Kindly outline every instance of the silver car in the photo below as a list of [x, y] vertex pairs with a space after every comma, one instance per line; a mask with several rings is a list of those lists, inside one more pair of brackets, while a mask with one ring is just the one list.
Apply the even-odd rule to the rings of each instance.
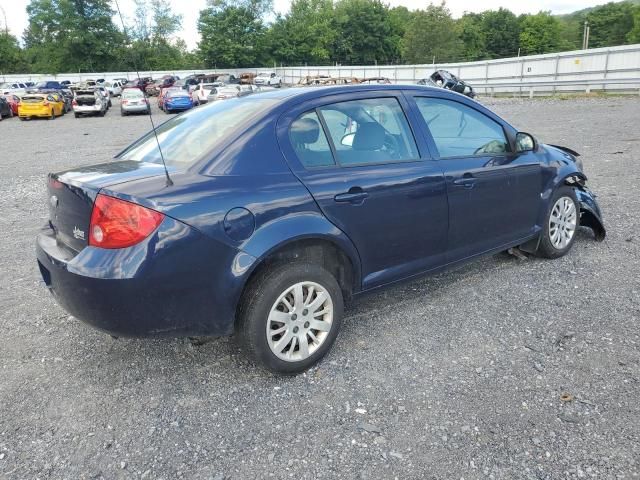
[[131, 113], [139, 113], [150, 114], [150, 107], [149, 102], [144, 93], [139, 88], [127, 88], [122, 91], [121, 98], [121, 106], [120, 110], [123, 117]]

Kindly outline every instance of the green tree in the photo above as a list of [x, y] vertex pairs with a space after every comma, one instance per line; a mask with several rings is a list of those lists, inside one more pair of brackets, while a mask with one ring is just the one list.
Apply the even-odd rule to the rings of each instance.
[[334, 50], [335, 60], [341, 63], [356, 65], [361, 64], [388, 63], [399, 57], [400, 53], [396, 48], [391, 37], [392, 33], [388, 9], [380, 0], [339, 0], [335, 5], [335, 17], [336, 39], [334, 43]]
[[470, 13], [465, 13], [456, 23], [457, 30], [462, 44], [461, 60], [466, 61], [473, 61], [483, 59], [487, 57], [486, 40], [486, 36], [483, 25], [483, 18], [482, 14]]
[[252, 0], [242, 0], [230, 3], [225, 0], [215, 0], [210, 2], [208, 7], [200, 12], [198, 27], [201, 37], [199, 48], [200, 55], [205, 65], [223, 67], [245, 67], [257, 65], [263, 61], [264, 54], [263, 41], [265, 33], [265, 26], [262, 19], [263, 14], [272, 7], [270, 1]]
[[17, 39], [13, 35], [6, 33], [3, 29], [0, 33], [0, 72], [5, 73], [24, 73], [28, 71], [28, 66], [24, 57], [24, 53], [20, 47]]
[[[410, 11], [404, 6], [398, 6], [390, 9], [388, 19], [391, 29], [390, 40], [395, 51], [396, 51], [401, 55], [405, 48], [404, 39], [408, 25], [413, 21], [414, 13]], [[399, 63], [402, 59], [397, 57], [396, 61]]]
[[332, 49], [336, 35], [333, 14], [333, 4], [331, 0], [293, 0], [290, 11], [285, 17], [279, 16], [268, 30], [266, 43], [269, 47], [269, 56], [277, 62], [283, 62], [287, 64], [313, 64], [320, 65], [330, 63], [332, 56]]
[[632, 29], [628, 32], [627, 37], [627, 41], [630, 43], [640, 43], [640, 6], [636, 6], [633, 18], [633, 25]]
[[455, 21], [451, 18], [451, 14], [444, 2], [438, 6], [431, 4], [426, 9], [415, 12], [414, 16], [405, 33], [403, 58], [410, 63], [430, 63], [434, 61], [439, 62], [446, 62], [456, 59], [462, 46], [457, 33]]
[[610, 2], [606, 4], [595, 8], [586, 15], [586, 19], [589, 23], [590, 28], [589, 43], [589, 48], [594, 48], [627, 44], [627, 35], [634, 28], [634, 6], [629, 2]]
[[74, 71], [90, 71], [97, 72], [110, 70], [119, 65], [116, 53], [122, 45], [124, 38], [122, 34], [115, 26], [112, 20], [114, 13], [108, 0], [31, 0], [27, 8], [29, 23], [24, 35], [24, 39], [28, 58], [36, 72], [51, 73]]
[[561, 33], [561, 24], [557, 19], [548, 12], [539, 12], [538, 14], [532, 15], [525, 15], [521, 17], [520, 34], [519, 38], [521, 51], [522, 55], [528, 55], [548, 53], [559, 51], [562, 44]]
[[483, 19], [482, 23], [485, 34], [487, 54], [489, 58], [500, 58], [516, 56], [519, 48], [519, 23], [517, 17], [510, 11], [501, 7], [498, 11], [487, 11], [482, 14]]

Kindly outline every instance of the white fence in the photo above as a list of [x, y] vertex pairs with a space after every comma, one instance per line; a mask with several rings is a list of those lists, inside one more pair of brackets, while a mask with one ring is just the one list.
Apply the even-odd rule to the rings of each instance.
[[[285, 83], [294, 84], [307, 75], [328, 75], [334, 77], [386, 77], [395, 83], [403, 84], [412, 83], [431, 74], [435, 69], [447, 69], [472, 85], [476, 84], [480, 93], [496, 93], [530, 92], [529, 85], [537, 81], [536, 92], [544, 92], [585, 90], [585, 82], [590, 83], [589, 89], [600, 89], [610, 91], [634, 91], [640, 88], [640, 83], [628, 83], [630, 79], [640, 79], [640, 44], [585, 50], [475, 62], [444, 64], [382, 66], [331, 66], [281, 67], [275, 69]], [[96, 72], [92, 73], [73, 73], [54, 75], [0, 75], [1, 81], [36, 81], [44, 79], [52, 79], [76, 81], [87, 79], [126, 77], [131, 79], [137, 76], [135, 72]], [[182, 77], [194, 73], [206, 73], [212, 70], [193, 70], [189, 71], [175, 71], [139, 72], [143, 76], [159, 77], [166, 74], [174, 74]], [[248, 68], [244, 69], [216, 69], [221, 73], [256, 72], [270, 68]], [[592, 81], [625, 79], [625, 83], [605, 82], [598, 87]]]

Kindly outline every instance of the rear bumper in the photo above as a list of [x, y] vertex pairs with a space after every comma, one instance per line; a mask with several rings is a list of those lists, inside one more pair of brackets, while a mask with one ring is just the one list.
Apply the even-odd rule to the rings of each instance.
[[74, 106], [73, 109], [74, 113], [98, 113], [102, 111], [102, 106], [100, 105], [94, 105], [90, 106]]
[[149, 106], [145, 104], [140, 104], [142, 105], [131, 105], [121, 106], [121, 109], [125, 112], [133, 113], [146, 112], [148, 111], [150, 107]]
[[193, 107], [193, 104], [173, 104], [165, 102], [163, 107], [167, 110], [171, 110], [175, 111], [180, 110], [187, 110]]
[[50, 110], [41, 109], [43, 110], [38, 110], [28, 111], [20, 110], [18, 113], [19, 117], [27, 118], [34, 117], [48, 117], [52, 114]]
[[143, 242], [130, 248], [114, 250], [86, 247], [79, 254], [58, 245], [51, 229], [47, 227], [37, 237], [36, 249], [37, 259], [44, 283], [61, 306], [75, 317], [96, 328], [117, 336], [134, 337], [165, 336], [225, 335], [233, 333], [236, 306], [244, 281], [237, 273], [238, 256], [242, 256], [240, 263], [252, 263], [252, 257], [224, 245], [214, 244], [212, 240], [178, 221], [166, 217], [157, 231]]

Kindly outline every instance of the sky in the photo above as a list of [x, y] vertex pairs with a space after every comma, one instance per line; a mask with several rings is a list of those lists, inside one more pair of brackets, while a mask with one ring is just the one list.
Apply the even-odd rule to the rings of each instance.
[[[465, 11], [476, 12], [504, 7], [509, 9], [517, 15], [524, 13], [536, 13], [542, 10], [549, 11], [555, 14], [563, 14], [604, 3], [608, 0], [539, 0], [535, 1], [517, 0], [484, 0], [473, 2], [466, 0], [448, 0], [446, 4], [455, 18], [460, 17]], [[199, 35], [197, 31], [197, 21], [200, 10], [205, 7], [207, 0], [165, 0], [172, 5], [174, 12], [183, 14], [183, 29], [177, 36], [183, 38], [190, 49], [195, 48], [199, 40]], [[5, 25], [2, 9], [6, 12], [6, 22], [11, 33], [20, 38], [27, 24], [26, 6], [29, 0], [0, 0], [0, 28], [4, 29]], [[429, 0], [385, 0], [392, 6], [401, 5], [411, 9], [425, 8]], [[133, 0], [118, 0], [124, 16], [129, 18], [133, 15], [134, 5]], [[285, 13], [289, 10], [290, 0], [274, 0], [274, 9], [276, 13]], [[440, 4], [439, 0], [434, 3]]]

